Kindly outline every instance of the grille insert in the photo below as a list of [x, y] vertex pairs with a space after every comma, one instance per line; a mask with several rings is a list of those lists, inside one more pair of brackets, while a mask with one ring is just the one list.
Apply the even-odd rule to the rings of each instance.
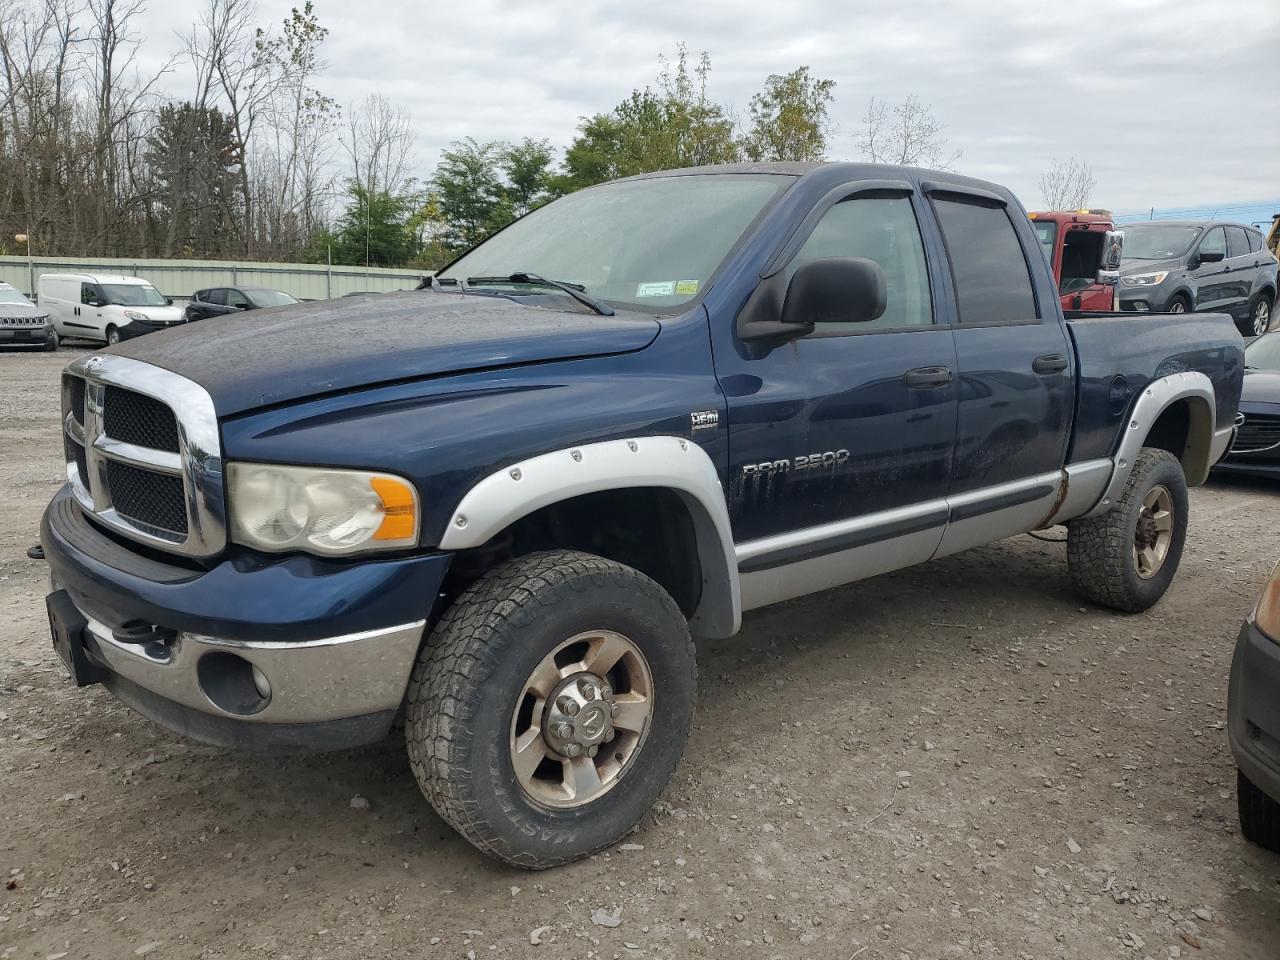
[[1248, 414], [1240, 426], [1234, 443], [1231, 449], [1231, 453], [1243, 453], [1258, 452], [1280, 445], [1280, 417], [1263, 414]]
[[75, 376], [67, 376], [70, 393], [70, 410], [76, 422], [83, 426], [84, 421], [85, 395], [86, 391], [85, 382], [82, 378]]
[[64, 434], [64, 447], [67, 462], [75, 462], [77, 468], [80, 484], [87, 488], [88, 482], [88, 474], [87, 461], [84, 447]]
[[103, 432], [110, 438], [143, 447], [175, 453], [179, 452], [177, 424], [173, 411], [159, 400], [119, 387], [107, 386], [104, 397]]
[[188, 531], [183, 482], [180, 477], [139, 469], [117, 461], [108, 461], [106, 472], [107, 485], [113, 506], [121, 516], [142, 526], [144, 530], [166, 532], [179, 539], [185, 539]]

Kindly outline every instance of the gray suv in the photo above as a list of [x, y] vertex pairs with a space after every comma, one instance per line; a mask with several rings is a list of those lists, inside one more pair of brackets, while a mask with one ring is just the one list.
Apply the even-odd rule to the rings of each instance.
[[1262, 234], [1253, 228], [1237, 224], [1212, 221], [1169, 221], [1134, 222], [1123, 226], [1125, 235], [1118, 293], [1120, 308], [1125, 311], [1181, 313], [1195, 311], [1230, 313], [1245, 336], [1257, 336], [1271, 329], [1277, 286], [1277, 259], [1266, 247]]

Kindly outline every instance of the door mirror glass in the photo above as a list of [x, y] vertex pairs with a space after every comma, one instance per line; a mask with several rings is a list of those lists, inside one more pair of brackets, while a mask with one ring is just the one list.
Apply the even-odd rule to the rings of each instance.
[[1106, 285], [1116, 285], [1119, 280], [1119, 270], [1123, 254], [1124, 231], [1113, 230], [1105, 232], [1100, 265], [1097, 275], [1097, 282]]
[[1212, 263], [1221, 262], [1225, 256], [1224, 252], [1220, 250], [1201, 250], [1198, 255], [1198, 260], [1202, 263]]
[[875, 320], [884, 313], [887, 305], [887, 286], [884, 271], [875, 261], [860, 257], [835, 257], [813, 260], [801, 266], [791, 278], [782, 309], [781, 322], [788, 325], [805, 326], [821, 323], [857, 323]]

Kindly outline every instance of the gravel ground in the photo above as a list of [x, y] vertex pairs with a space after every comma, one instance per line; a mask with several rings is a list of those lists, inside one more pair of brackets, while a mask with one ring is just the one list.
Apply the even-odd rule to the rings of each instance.
[[687, 755], [664, 799], [626, 844], [579, 864], [538, 875], [507, 870], [480, 856], [444, 826], [420, 796], [399, 743], [334, 755], [266, 761], [184, 741], [121, 708], [102, 689], [72, 690], [49, 644], [42, 605], [44, 567], [23, 557], [61, 474], [57, 372], [74, 352], [54, 355], [0, 355], [0, 873], [0, 958], [88, 958], [677, 957], [950, 958], [1272, 958], [1280, 941], [1280, 858], [1247, 845], [1237, 833], [1233, 766], [1224, 734], [1226, 680], [1234, 634], [1280, 550], [1280, 496], [1265, 483], [1216, 482], [1193, 492], [1189, 547], [1171, 593], [1148, 615], [1125, 616], [1085, 606], [1069, 592], [1063, 546], [1024, 537], [747, 616], [739, 638], [702, 646], [700, 709]]

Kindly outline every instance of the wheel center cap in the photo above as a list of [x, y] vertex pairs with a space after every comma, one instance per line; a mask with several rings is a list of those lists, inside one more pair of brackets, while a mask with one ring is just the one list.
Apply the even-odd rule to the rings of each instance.
[[606, 680], [592, 673], [584, 672], [568, 678], [559, 684], [550, 699], [543, 718], [543, 735], [549, 747], [560, 755], [572, 758], [583, 755], [594, 756], [602, 743], [613, 741], [615, 734], [612, 721], [615, 710], [614, 693]]

